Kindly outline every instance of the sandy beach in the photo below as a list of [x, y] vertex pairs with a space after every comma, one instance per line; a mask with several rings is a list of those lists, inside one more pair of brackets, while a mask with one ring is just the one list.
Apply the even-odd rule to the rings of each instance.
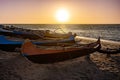
[[[24, 57], [20, 55], [20, 52], [10, 52], [0, 51], [0, 80], [114, 80], [120, 80], [120, 54], [113, 54], [109, 55], [96, 52], [92, 53], [92, 54], [81, 57], [76, 58], [74, 59], [61, 62], [50, 64], [42, 64], [32, 63], [32, 62], [28, 60]], [[119, 42], [115, 42], [102, 40], [102, 47], [105, 48], [107, 47], [112, 48], [120, 48], [120, 44]], [[80, 40], [88, 43], [90, 42], [94, 42], [95, 40], [96, 39], [92, 39], [79, 37]]]

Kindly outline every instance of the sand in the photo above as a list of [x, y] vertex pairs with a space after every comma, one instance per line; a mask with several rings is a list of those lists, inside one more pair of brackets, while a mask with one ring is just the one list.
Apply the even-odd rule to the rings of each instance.
[[[19, 52], [10, 52], [0, 51], [0, 80], [120, 80], [120, 54], [114, 54], [108, 55], [96, 52], [92, 53], [92, 54], [81, 57], [76, 58], [74, 59], [61, 62], [50, 64], [41, 64], [33, 63], [25, 58], [26, 57], [21, 56]], [[120, 46], [119, 42], [106, 41], [102, 40], [102, 45], [105, 49], [107, 47], [114, 48], [119, 48]], [[94, 42], [95, 39], [91, 39], [79, 37], [80, 40], [85, 42], [81, 42], [81, 43], [88, 42], [86, 43], [93, 42]]]

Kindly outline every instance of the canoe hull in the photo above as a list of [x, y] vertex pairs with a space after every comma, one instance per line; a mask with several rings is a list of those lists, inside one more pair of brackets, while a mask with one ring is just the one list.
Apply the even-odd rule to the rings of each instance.
[[85, 48], [80, 50], [67, 52], [63, 52], [54, 54], [47, 54], [33, 55], [24, 55], [27, 59], [35, 63], [45, 64], [59, 62], [72, 59], [83, 56], [90, 54], [94, 52], [96, 52], [96, 50], [100, 49], [100, 45], [96, 48]]
[[120, 49], [107, 50], [108, 49], [104, 50], [100, 49], [99, 51], [98, 49], [98, 52], [106, 54], [116, 54], [120, 53]]
[[48, 63], [53, 63], [67, 60], [79, 57], [90, 54], [97, 51], [101, 48], [100, 39], [100, 37], [96, 42], [84, 45], [83, 47], [73, 48], [68, 48], [64, 49], [64, 48], [61, 50], [54, 50], [56, 49], [50, 50], [45, 50], [38, 48], [29, 41], [27, 39], [22, 46], [21, 50], [21, 54], [27, 58], [29, 60], [35, 63], [45, 63], [43, 64]]
[[36, 35], [32, 34], [18, 34], [10, 32], [0, 32], [0, 35], [10, 36], [13, 37], [23, 38], [27, 39], [25, 38], [34, 39], [39, 39], [40, 37]]

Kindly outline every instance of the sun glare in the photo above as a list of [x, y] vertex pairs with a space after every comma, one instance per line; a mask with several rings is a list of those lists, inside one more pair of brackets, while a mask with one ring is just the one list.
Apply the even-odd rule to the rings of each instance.
[[67, 10], [65, 9], [59, 9], [56, 13], [56, 19], [60, 22], [64, 22], [68, 21], [69, 17], [69, 14]]

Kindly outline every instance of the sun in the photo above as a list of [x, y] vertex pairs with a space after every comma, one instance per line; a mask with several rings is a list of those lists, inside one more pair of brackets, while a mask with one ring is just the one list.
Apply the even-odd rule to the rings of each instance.
[[56, 13], [56, 19], [60, 22], [67, 22], [69, 18], [69, 12], [65, 9], [59, 9]]

